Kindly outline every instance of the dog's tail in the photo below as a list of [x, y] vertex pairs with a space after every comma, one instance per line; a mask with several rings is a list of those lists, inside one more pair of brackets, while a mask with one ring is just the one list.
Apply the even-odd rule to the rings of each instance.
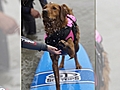
[[107, 54], [104, 50], [103, 54], [105, 62], [104, 60], [104, 62], [103, 75], [104, 82], [104, 86], [99, 89], [101, 90], [109, 90], [109, 83], [110, 79], [109, 76], [110, 70], [109, 63], [107, 55]]

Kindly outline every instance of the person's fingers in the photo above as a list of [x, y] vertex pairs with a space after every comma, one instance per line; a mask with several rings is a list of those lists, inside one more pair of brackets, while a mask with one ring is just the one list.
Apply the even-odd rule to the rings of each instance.
[[61, 54], [61, 50], [57, 50], [59, 51], [55, 51], [55, 54]]
[[61, 54], [61, 51], [59, 51], [58, 54]]
[[61, 54], [61, 50], [58, 50], [58, 48], [48, 45], [47, 44], [48, 48], [48, 51], [54, 54]]
[[58, 51], [57, 50], [59, 49], [55, 47], [54, 50]]
[[31, 10], [31, 15], [35, 18], [41, 18], [41, 16], [39, 12], [33, 8]]
[[41, 18], [40, 14], [38, 13], [33, 16], [36, 18]]
[[38, 15], [38, 18], [41, 18], [40, 12]]

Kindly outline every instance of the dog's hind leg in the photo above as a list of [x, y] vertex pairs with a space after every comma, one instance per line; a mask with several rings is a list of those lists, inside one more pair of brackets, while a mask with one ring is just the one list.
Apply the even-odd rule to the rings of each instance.
[[60, 85], [59, 72], [58, 63], [59, 55], [57, 55], [51, 54], [52, 64], [52, 66], [54, 74], [56, 85], [56, 90], [60, 90]]

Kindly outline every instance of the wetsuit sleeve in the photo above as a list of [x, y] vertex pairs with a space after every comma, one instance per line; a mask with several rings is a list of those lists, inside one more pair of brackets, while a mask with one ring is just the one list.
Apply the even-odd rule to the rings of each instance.
[[21, 47], [24, 48], [28, 49], [42, 51], [40, 50], [44, 51], [47, 51], [47, 45], [43, 43], [38, 43], [29, 39], [22, 36], [21, 37]]
[[47, 4], [47, 0], [39, 0], [42, 7], [42, 8]]

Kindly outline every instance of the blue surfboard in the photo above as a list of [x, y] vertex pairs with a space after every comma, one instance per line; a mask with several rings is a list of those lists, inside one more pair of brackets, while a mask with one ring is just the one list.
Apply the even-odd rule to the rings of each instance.
[[[94, 73], [91, 63], [86, 52], [81, 44], [79, 44], [80, 47], [78, 53], [77, 51], [78, 60], [80, 64], [82, 67], [82, 69], [74, 69], [76, 68], [74, 59], [68, 59], [71, 58], [67, 55], [66, 54], [65, 59], [64, 68], [63, 68], [59, 70], [60, 78], [60, 86], [61, 90], [95, 90]], [[41, 58], [39, 63], [35, 74], [34, 77], [33, 81], [31, 85], [31, 89], [29, 90], [56, 90], [56, 88], [54, 76], [52, 69], [52, 61], [50, 57], [48, 52], [44, 52], [44, 53]], [[59, 64], [60, 64], [62, 56], [60, 56], [59, 60]]]

